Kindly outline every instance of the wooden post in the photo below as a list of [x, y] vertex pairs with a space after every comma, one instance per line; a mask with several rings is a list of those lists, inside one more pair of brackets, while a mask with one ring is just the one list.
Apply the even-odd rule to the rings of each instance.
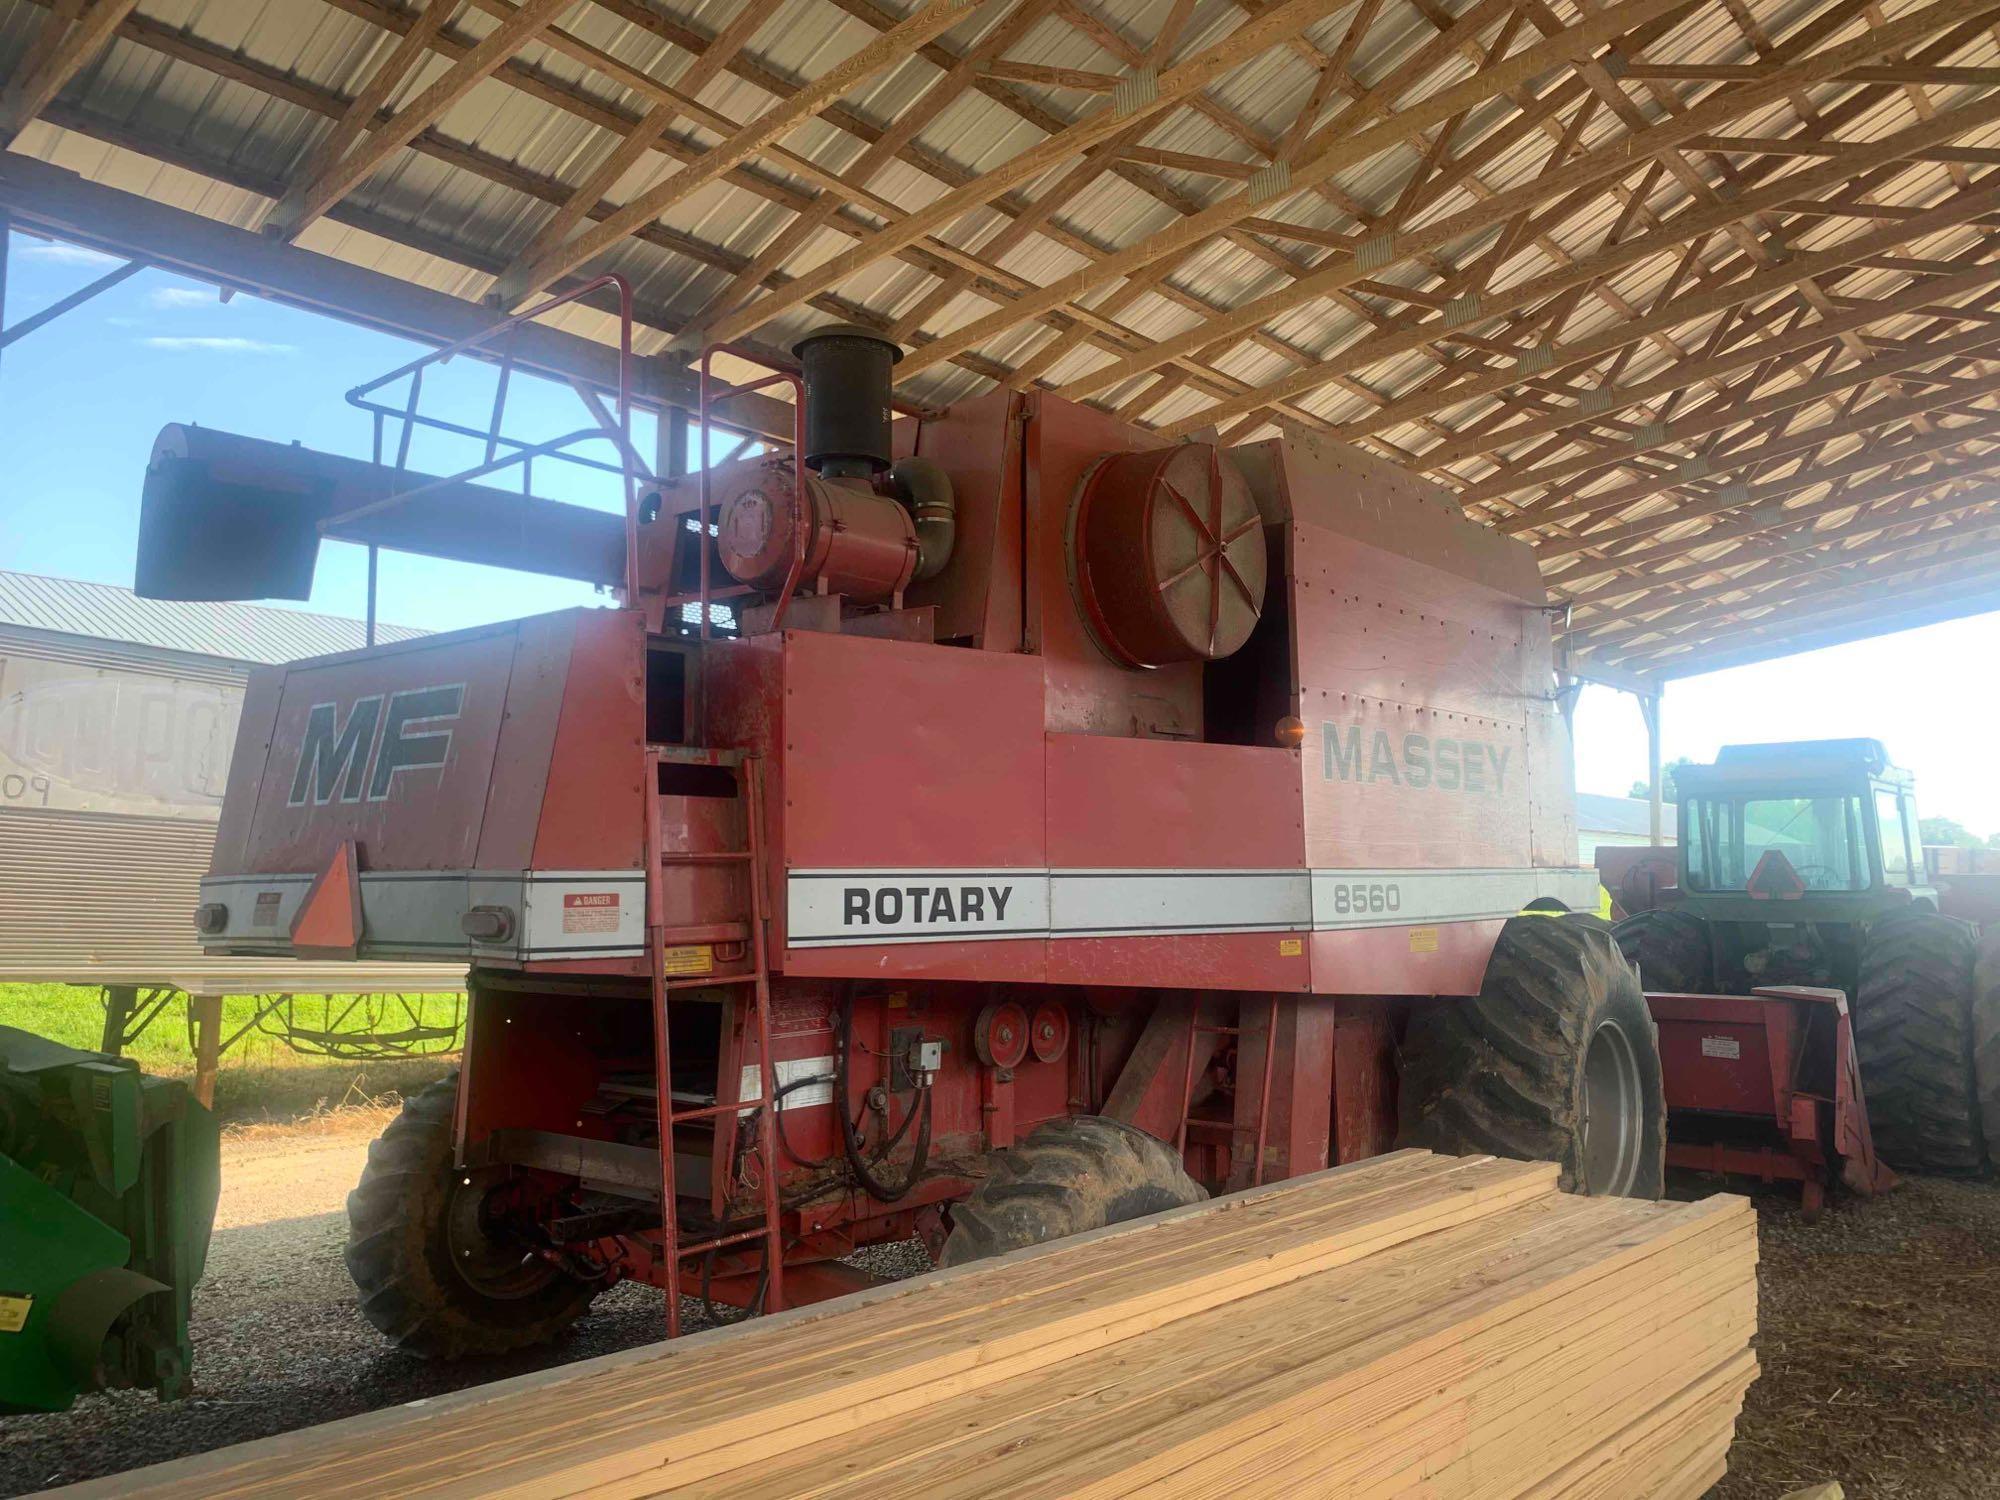
[[195, 1096], [204, 1107], [213, 1107], [215, 1084], [218, 1070], [222, 1016], [222, 996], [191, 996], [187, 1000], [195, 1034]]
[[1663, 689], [1639, 696], [1640, 707], [1647, 727], [1648, 741], [1649, 825], [1651, 846], [1658, 847], [1663, 844], [1663, 808], [1661, 714]]

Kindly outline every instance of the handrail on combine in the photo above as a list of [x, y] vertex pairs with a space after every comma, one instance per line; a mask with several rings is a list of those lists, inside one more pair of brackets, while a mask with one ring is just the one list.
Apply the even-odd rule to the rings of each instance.
[[780, 629], [804, 569], [809, 499], [805, 483], [805, 392], [801, 373], [775, 365], [767, 356], [736, 343], [705, 346], [699, 362], [698, 419], [703, 449], [699, 471], [698, 549], [699, 563], [699, 637], [704, 640], [710, 639], [710, 537], [711, 514], [710, 469], [706, 456], [713, 377], [710, 361], [720, 352], [772, 370], [773, 374], [741, 385], [726, 386], [713, 398], [720, 402], [782, 383], [791, 385], [794, 398], [794, 428], [793, 457], [795, 514], [802, 523], [794, 527], [795, 543], [794, 556], [775, 606], [772, 629]]
[[[534, 458], [545, 457], [620, 476], [624, 484], [626, 551], [624, 597], [629, 606], [637, 601], [638, 496], [641, 480], [652, 477], [631, 441], [633, 300], [629, 282], [618, 274], [604, 274], [498, 322], [485, 330], [423, 355], [346, 393], [348, 403], [372, 414], [375, 424], [375, 463], [382, 464], [384, 423], [391, 419], [403, 422], [394, 469], [405, 470], [414, 430], [419, 427], [486, 440], [485, 460], [461, 471], [320, 521], [321, 534], [405, 503], [428, 492], [480, 478], [520, 464], [526, 492]], [[484, 430], [418, 412], [424, 370], [491, 342], [608, 286], [617, 292], [619, 328], [618, 367], [615, 413], [608, 413], [590, 387], [574, 379], [570, 382], [592, 418], [592, 424], [533, 444], [501, 433], [514, 357], [511, 342], [499, 354], [500, 377], [489, 422]], [[582, 442], [608, 440], [620, 456], [617, 464], [564, 451]], [[408, 377], [409, 395], [401, 408], [370, 399], [380, 388]], [[370, 618], [374, 603], [374, 547], [370, 548]]]

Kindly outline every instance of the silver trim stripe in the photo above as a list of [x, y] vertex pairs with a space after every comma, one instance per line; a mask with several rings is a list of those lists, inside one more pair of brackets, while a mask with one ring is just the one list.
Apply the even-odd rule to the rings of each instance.
[[[361, 955], [534, 961], [567, 957], [631, 957], [644, 953], [644, 884], [641, 870], [602, 871], [545, 870], [364, 872], [360, 877], [364, 932]], [[202, 938], [205, 949], [289, 953], [291, 923], [316, 877], [310, 874], [210, 877], [201, 883], [201, 900], [224, 903], [229, 912], [224, 932]], [[515, 932], [506, 942], [474, 943], [461, 932], [460, 919], [473, 906], [504, 906], [516, 914]], [[265, 901], [259, 922], [258, 894], [277, 898]]]
[[[793, 870], [787, 878], [787, 942], [796, 948], [1015, 939], [1324, 931], [1469, 922], [1505, 917], [1545, 895], [1587, 911], [1596, 905], [1597, 873], [1588, 868], [1406, 869], [1046, 869], [956, 867], [912, 869]], [[644, 952], [642, 873], [627, 870], [372, 872], [361, 875], [366, 956], [495, 958], [528, 961], [567, 957], [632, 957]], [[202, 882], [202, 900], [223, 902], [229, 914], [224, 932], [204, 938], [204, 946], [229, 951], [289, 952], [291, 922], [315, 877], [304, 874], [210, 878]], [[464, 912], [479, 905], [507, 906], [517, 914], [517, 932], [504, 944], [474, 944], [458, 926]]]
[[1591, 868], [1226, 870], [954, 868], [791, 870], [787, 884], [787, 942], [797, 948], [1005, 939], [1323, 931], [1480, 921], [1509, 916], [1539, 897], [1551, 896], [1578, 910], [1595, 908], [1597, 875]]

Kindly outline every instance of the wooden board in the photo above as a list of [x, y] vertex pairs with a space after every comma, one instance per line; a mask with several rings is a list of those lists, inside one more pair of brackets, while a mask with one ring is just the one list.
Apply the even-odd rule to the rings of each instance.
[[989, 1496], [1485, 1496], [1700, 1495], [1725, 1452], [1755, 1360], [1755, 1219], [1740, 1198], [1671, 1205], [1561, 1196], [1551, 1166], [1402, 1152], [831, 1303], [85, 1485], [70, 1493], [148, 1497], [412, 1495], [546, 1496], [982, 1500]]

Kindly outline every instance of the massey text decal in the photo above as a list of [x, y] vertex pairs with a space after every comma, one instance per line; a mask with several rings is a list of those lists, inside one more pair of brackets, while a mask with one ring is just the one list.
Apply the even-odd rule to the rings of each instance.
[[454, 723], [463, 709], [464, 684], [449, 684], [357, 698], [343, 720], [338, 703], [315, 703], [309, 710], [288, 800], [290, 806], [324, 805], [337, 799], [345, 803], [387, 800], [397, 775], [407, 771], [441, 768], [448, 762]]
[[1367, 733], [1358, 725], [1339, 726], [1329, 722], [1323, 724], [1323, 776], [1328, 781], [1384, 783], [1457, 794], [1504, 795], [1513, 747], [1480, 740], [1437, 737], [1415, 732], [1392, 736], [1386, 729]]

